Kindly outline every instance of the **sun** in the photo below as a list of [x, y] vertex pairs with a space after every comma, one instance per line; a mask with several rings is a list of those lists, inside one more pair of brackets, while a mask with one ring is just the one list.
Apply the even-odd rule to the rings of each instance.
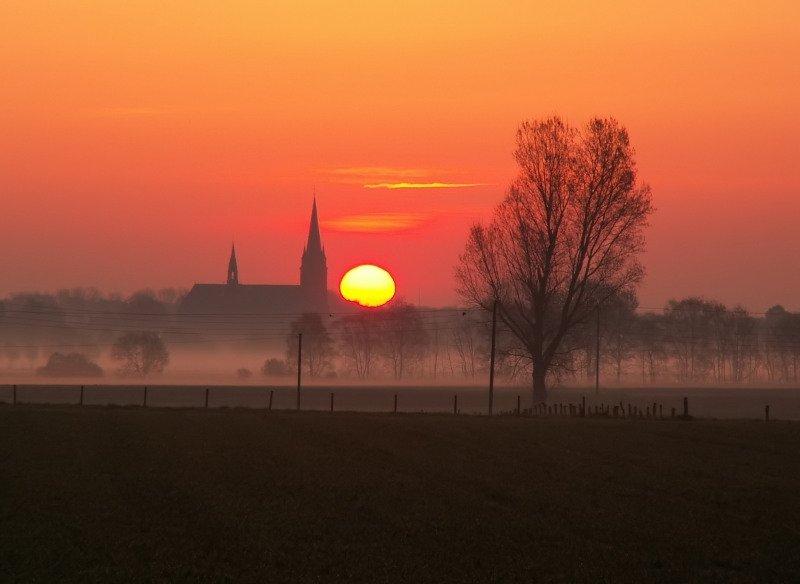
[[395, 282], [389, 272], [382, 268], [371, 264], [363, 264], [349, 270], [342, 278], [340, 284], [340, 293], [344, 299], [366, 307], [376, 307], [384, 305], [395, 296]]

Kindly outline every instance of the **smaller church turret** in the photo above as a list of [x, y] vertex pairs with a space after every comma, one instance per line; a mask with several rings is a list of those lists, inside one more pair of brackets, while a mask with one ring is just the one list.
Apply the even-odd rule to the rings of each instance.
[[300, 285], [305, 310], [315, 312], [328, 312], [327, 285], [327, 267], [325, 250], [321, 242], [317, 212], [316, 198], [314, 198], [307, 243], [302, 254], [300, 274]]
[[239, 284], [238, 275], [238, 268], [235, 251], [235, 246], [233, 243], [230, 257], [228, 269], [227, 282], [228, 285], [234, 285], [234, 286]]

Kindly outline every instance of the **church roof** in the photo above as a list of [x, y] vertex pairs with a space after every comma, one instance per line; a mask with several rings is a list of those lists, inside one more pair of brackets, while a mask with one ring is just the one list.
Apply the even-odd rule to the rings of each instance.
[[182, 302], [180, 308], [180, 314], [298, 314], [303, 312], [303, 302], [300, 285], [257, 285], [195, 284]]

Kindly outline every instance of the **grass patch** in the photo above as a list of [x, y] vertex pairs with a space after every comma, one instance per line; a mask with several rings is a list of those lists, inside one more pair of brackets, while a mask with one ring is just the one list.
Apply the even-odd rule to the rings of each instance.
[[666, 421], [368, 414], [104, 408], [0, 406], [0, 578], [6, 581], [136, 581], [559, 582], [792, 582], [800, 571], [800, 424], [735, 421]]

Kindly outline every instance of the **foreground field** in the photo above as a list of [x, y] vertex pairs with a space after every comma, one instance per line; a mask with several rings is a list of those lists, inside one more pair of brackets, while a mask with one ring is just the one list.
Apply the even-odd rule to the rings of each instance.
[[4, 581], [105, 581], [534, 582], [790, 582], [800, 574], [800, 424], [784, 422], [667, 421], [326, 413], [76, 407], [0, 406], [0, 578]]

